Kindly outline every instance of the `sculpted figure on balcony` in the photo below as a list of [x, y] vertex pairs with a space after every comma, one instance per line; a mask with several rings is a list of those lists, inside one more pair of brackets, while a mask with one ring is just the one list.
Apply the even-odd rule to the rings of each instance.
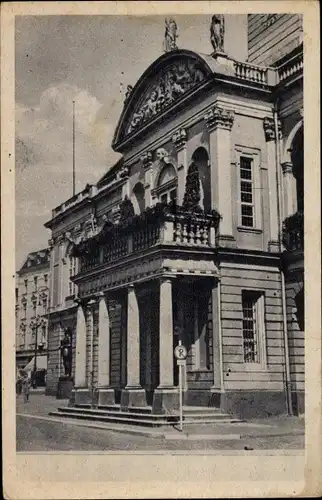
[[219, 53], [223, 53], [224, 51], [224, 36], [225, 30], [224, 19], [224, 15], [213, 15], [210, 30], [210, 38], [212, 45], [214, 49], [214, 54]]

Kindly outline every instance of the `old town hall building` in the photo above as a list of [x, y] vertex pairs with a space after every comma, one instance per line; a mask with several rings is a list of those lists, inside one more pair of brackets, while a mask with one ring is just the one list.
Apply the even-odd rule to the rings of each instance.
[[128, 91], [111, 147], [123, 156], [95, 185], [91, 185], [53, 210], [51, 219], [45, 226], [51, 230], [51, 280], [49, 319], [47, 393], [55, 395], [59, 380], [64, 375], [59, 345], [66, 329], [70, 329], [72, 346], [71, 405], [94, 404], [99, 407], [118, 405], [124, 410], [134, 407], [151, 407], [152, 413], [171, 414], [178, 406], [178, 373], [173, 351], [179, 340], [188, 350], [184, 380], [184, 400], [186, 405], [216, 407], [233, 414], [250, 416], [304, 411], [303, 168], [303, 55], [301, 15], [248, 15], [248, 62], [232, 60], [224, 50], [225, 16], [210, 16], [212, 53], [202, 54], [176, 47], [176, 22], [170, 18], [163, 53]]

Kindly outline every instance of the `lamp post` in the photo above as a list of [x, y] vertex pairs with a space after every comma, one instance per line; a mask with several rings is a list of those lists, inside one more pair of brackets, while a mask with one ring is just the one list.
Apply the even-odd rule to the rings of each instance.
[[[39, 347], [38, 345], [38, 327], [44, 324], [43, 316], [41, 316], [36, 313], [35, 322], [35, 341], [34, 358], [34, 362], [32, 376], [32, 384], [33, 388], [37, 388], [36, 376], [37, 368], [37, 364], [38, 346], [40, 351], [44, 350], [43, 349], [43, 342], [39, 343]], [[37, 307], [37, 304], [41, 306], [40, 297], [41, 293], [42, 293], [48, 290], [48, 286], [44, 286], [36, 290], [37, 295], [35, 295], [35, 307]]]

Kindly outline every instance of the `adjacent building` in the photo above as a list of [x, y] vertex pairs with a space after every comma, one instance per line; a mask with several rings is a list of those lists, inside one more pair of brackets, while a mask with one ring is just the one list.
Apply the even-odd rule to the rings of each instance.
[[51, 219], [46, 225], [52, 232], [50, 247], [50, 291], [47, 392], [54, 394], [62, 371], [59, 346], [66, 327], [72, 332], [74, 388], [71, 395], [71, 404], [95, 403], [103, 406], [119, 403], [123, 409], [150, 405], [155, 413], [170, 413], [176, 409], [178, 398], [178, 373], [173, 351], [180, 339], [188, 351], [184, 380], [186, 404], [218, 407], [239, 415], [268, 415], [289, 411], [302, 412], [304, 407], [303, 229], [303, 52], [300, 15], [248, 15], [248, 62], [232, 60], [225, 52], [223, 15], [212, 18], [213, 54], [205, 55], [171, 45], [145, 72], [127, 95], [111, 146], [123, 156], [96, 185], [87, 185], [84, 190], [53, 210]]
[[50, 261], [50, 257], [49, 250], [46, 248], [29, 253], [23, 265], [16, 274], [16, 287], [15, 291], [16, 305], [16, 364], [18, 368], [24, 368], [29, 362], [34, 367], [34, 362], [35, 353], [39, 354], [36, 368], [40, 371], [46, 371], [46, 356], [43, 355], [43, 351], [47, 348], [47, 311], [49, 303]]

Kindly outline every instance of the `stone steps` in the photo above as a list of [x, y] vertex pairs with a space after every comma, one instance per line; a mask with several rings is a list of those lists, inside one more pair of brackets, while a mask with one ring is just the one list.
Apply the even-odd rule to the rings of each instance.
[[[77, 419], [90, 420], [113, 423], [120, 423], [153, 427], [173, 425], [179, 422], [179, 413], [167, 414], [152, 414], [152, 407], [132, 407], [127, 411], [121, 411], [119, 405], [104, 407], [93, 408], [89, 405], [78, 405], [74, 407], [60, 407], [55, 411], [48, 414], [55, 416]], [[203, 407], [185, 407], [183, 411], [183, 420], [185, 424], [202, 423], [229, 423], [236, 420], [229, 415], [221, 412], [220, 409]]]

